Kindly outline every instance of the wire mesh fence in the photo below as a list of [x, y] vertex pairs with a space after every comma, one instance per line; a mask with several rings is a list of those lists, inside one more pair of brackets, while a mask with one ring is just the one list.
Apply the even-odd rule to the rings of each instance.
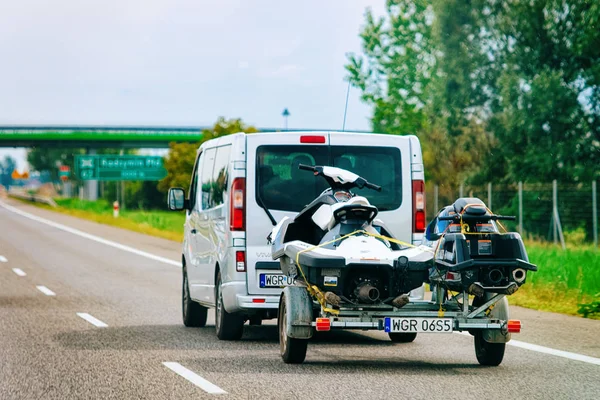
[[[442, 207], [452, 204], [458, 197], [477, 197], [484, 201], [495, 213], [505, 215], [513, 215], [517, 217], [517, 221], [508, 221], [504, 224], [510, 231], [521, 231], [522, 236], [534, 239], [559, 242], [561, 234], [560, 229], [567, 241], [598, 243], [598, 207], [596, 199], [596, 186], [595, 182], [573, 183], [550, 182], [546, 183], [517, 183], [505, 185], [493, 185], [473, 186], [465, 185], [455, 186], [443, 184], [428, 183], [426, 187], [427, 204], [428, 204], [427, 214], [429, 221]], [[518, 224], [522, 220], [522, 229]], [[553, 192], [556, 185], [556, 193]]]

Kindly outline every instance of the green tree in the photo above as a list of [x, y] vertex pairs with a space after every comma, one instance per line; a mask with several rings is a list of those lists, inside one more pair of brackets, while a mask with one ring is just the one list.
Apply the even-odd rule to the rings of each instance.
[[182, 187], [187, 191], [189, 188], [191, 174], [193, 169], [196, 157], [197, 151], [201, 144], [208, 140], [234, 133], [242, 132], [251, 133], [258, 132], [255, 127], [244, 124], [241, 119], [231, 119], [227, 120], [223, 117], [220, 117], [212, 128], [203, 130], [200, 141], [196, 143], [170, 143], [169, 148], [169, 152], [165, 159], [164, 165], [167, 170], [168, 174], [166, 178], [159, 182], [158, 187], [159, 191], [166, 193], [170, 187]]

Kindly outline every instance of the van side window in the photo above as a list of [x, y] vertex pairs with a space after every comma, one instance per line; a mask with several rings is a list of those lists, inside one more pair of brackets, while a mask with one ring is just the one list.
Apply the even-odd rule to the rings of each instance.
[[197, 157], [191, 179], [189, 190], [189, 202], [192, 208], [196, 208], [197, 191], [198, 185], [199, 167], [202, 160], [202, 152]]
[[212, 195], [210, 201], [210, 208], [216, 207], [224, 203], [225, 196], [228, 188], [228, 169], [231, 150], [231, 145], [217, 147], [211, 185], [212, 189]]
[[201, 201], [201, 210], [208, 210], [211, 206], [212, 197], [211, 182], [215, 158], [216, 148], [212, 148], [204, 151], [204, 157], [200, 173]]

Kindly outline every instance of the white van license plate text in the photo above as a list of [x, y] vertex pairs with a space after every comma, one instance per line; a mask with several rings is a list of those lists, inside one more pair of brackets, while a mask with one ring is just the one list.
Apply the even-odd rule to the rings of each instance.
[[281, 274], [260, 274], [260, 288], [279, 288], [292, 285], [295, 283], [295, 279]]
[[387, 317], [384, 322], [384, 328], [385, 332], [405, 332], [412, 333], [416, 332], [433, 333], [452, 333], [453, 329], [453, 323], [451, 318], [393, 318]]

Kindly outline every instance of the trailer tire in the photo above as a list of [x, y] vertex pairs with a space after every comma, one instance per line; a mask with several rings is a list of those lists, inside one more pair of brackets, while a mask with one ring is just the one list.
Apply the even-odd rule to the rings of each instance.
[[280, 346], [280, 353], [283, 360], [286, 364], [300, 364], [304, 362], [306, 356], [307, 350], [308, 339], [298, 339], [289, 337], [287, 330], [287, 320], [288, 316], [286, 308], [286, 298], [285, 293], [283, 293], [280, 300], [279, 311], [278, 326]]
[[492, 343], [485, 341], [482, 330], [477, 330], [474, 335], [474, 343], [477, 360], [481, 365], [490, 366], [497, 366], [501, 364], [504, 356], [506, 344], [504, 343]]
[[391, 341], [395, 343], [408, 343], [412, 342], [416, 339], [417, 333], [392, 332], [389, 332], [388, 334]]

